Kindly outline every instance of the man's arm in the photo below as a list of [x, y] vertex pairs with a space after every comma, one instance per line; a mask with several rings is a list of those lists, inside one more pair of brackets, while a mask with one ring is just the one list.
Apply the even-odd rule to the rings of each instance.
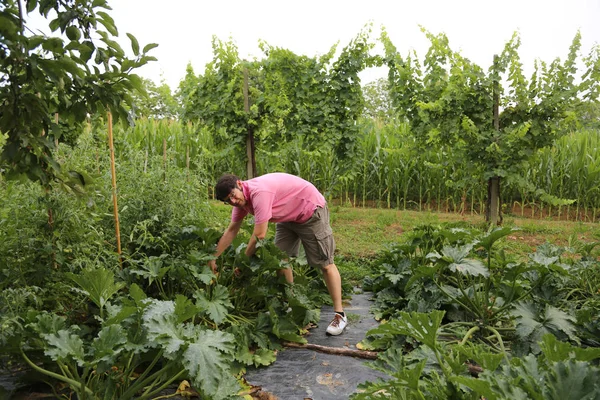
[[253, 233], [248, 243], [245, 253], [248, 257], [252, 256], [255, 252], [258, 239], [265, 239], [268, 229], [268, 222], [264, 222], [259, 224], [255, 224], [254, 228]]
[[[214, 253], [215, 258], [219, 257], [231, 244], [238, 233], [242, 224], [243, 220], [241, 220], [236, 222], [232, 221], [229, 225], [220, 239], [217, 245], [215, 255]], [[209, 263], [210, 268], [212, 269], [213, 273], [216, 273], [216, 260], [211, 260]]]

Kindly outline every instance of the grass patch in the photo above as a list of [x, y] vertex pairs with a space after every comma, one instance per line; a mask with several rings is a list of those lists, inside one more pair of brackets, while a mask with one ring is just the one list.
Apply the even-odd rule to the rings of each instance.
[[[454, 213], [439, 213], [428, 211], [403, 211], [391, 209], [357, 208], [335, 205], [330, 208], [331, 223], [336, 241], [336, 262], [345, 283], [354, 286], [362, 286], [362, 280], [370, 271], [371, 263], [386, 246], [403, 241], [404, 235], [418, 226], [426, 224], [460, 223], [469, 226], [485, 229], [486, 224], [483, 215], [462, 215]], [[600, 241], [600, 224], [596, 223], [525, 218], [511, 215], [504, 218], [503, 225], [521, 229], [500, 241], [497, 246], [518, 257], [524, 257], [535, 251], [538, 246], [546, 242], [560, 246], [575, 246]], [[231, 208], [219, 202], [214, 202], [214, 209], [222, 220], [224, 228], [229, 223]], [[269, 224], [269, 235], [274, 235], [274, 224]]]

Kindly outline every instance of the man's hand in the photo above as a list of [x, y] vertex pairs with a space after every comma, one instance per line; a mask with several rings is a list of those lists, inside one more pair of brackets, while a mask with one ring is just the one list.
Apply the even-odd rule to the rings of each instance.
[[217, 269], [216, 260], [210, 260], [208, 263], [208, 265], [211, 269], [214, 274], [217, 275]]

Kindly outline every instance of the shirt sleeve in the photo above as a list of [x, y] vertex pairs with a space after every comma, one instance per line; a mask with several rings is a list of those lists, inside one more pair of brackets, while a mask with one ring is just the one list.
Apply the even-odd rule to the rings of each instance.
[[275, 194], [271, 192], [267, 191], [261, 191], [254, 194], [253, 197], [252, 202], [254, 209], [255, 224], [267, 222], [272, 218], [272, 208], [274, 200]]
[[233, 221], [231, 222], [238, 222], [244, 219], [248, 213], [245, 209], [237, 207], [233, 207], [231, 220]]

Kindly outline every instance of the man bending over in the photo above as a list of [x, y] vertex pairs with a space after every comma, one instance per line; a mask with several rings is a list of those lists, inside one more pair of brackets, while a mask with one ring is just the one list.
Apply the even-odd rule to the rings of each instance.
[[[231, 221], [217, 245], [215, 257], [219, 256], [230, 246], [240, 229], [243, 220], [248, 213], [254, 215], [255, 221], [254, 229], [245, 252], [248, 257], [254, 254], [258, 239], [264, 239], [268, 229], [268, 222], [276, 222], [275, 245], [291, 257], [298, 256], [300, 243], [302, 243], [309, 264], [322, 269], [325, 282], [332, 300], [335, 314], [326, 332], [331, 335], [340, 335], [348, 324], [342, 305], [341, 277], [334, 261], [335, 242], [329, 220], [329, 214], [324, 196], [311, 183], [296, 176], [284, 173], [271, 173], [242, 182], [237, 176], [228, 174], [221, 177], [215, 187], [216, 198], [233, 206]], [[279, 271], [289, 283], [293, 283], [293, 274], [290, 267]], [[216, 273], [216, 261], [212, 259], [209, 264], [212, 270]]]

